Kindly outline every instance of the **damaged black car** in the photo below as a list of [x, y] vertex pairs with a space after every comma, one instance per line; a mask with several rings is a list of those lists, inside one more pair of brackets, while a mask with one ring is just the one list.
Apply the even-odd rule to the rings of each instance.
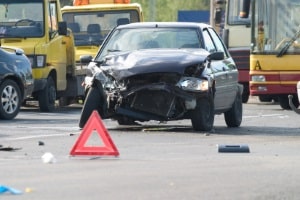
[[194, 131], [210, 131], [213, 127], [215, 114], [224, 114], [225, 122], [228, 127], [239, 127], [242, 121], [242, 86], [238, 82], [238, 74], [237, 67], [219, 36], [211, 26], [200, 23], [166, 22], [144, 22], [124, 25], [116, 27], [107, 37], [95, 58], [87, 57], [82, 57], [82, 63], [91, 61], [88, 66], [91, 76], [86, 78], [87, 95], [82, 110], [78, 127], [83, 128], [93, 111], [97, 109], [102, 119], [110, 118], [118, 121], [119, 125], [129, 125], [138, 121], [143, 122], [153, 120], [166, 122], [173, 120], [190, 119]]

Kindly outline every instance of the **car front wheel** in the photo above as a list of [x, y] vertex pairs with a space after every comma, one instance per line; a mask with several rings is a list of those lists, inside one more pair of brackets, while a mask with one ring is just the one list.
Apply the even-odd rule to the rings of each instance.
[[19, 112], [21, 104], [22, 99], [20, 90], [18, 86], [14, 81], [10, 80], [5, 80], [0, 86], [1, 101], [0, 108], [0, 118], [2, 119], [9, 120], [14, 118]]
[[90, 116], [94, 110], [98, 111], [99, 115], [103, 117], [105, 114], [107, 107], [106, 96], [104, 92], [101, 84], [95, 84], [98, 86], [92, 87], [88, 90], [88, 91], [87, 95], [85, 99], [81, 114], [79, 122], [79, 127], [82, 128], [84, 127]]
[[191, 119], [192, 125], [194, 130], [199, 131], [209, 131], [213, 128], [214, 120], [214, 106], [213, 97], [210, 96], [206, 98], [202, 98], [197, 101], [197, 105], [194, 111], [192, 111]]
[[243, 111], [242, 104], [242, 97], [238, 92], [235, 99], [235, 100], [230, 110], [229, 110], [224, 113], [225, 121], [228, 127], [239, 127], [242, 121], [242, 115]]
[[79, 127], [82, 128], [84, 127], [90, 116], [94, 110], [96, 110], [98, 111], [100, 104], [100, 99], [101, 99], [99, 91], [98, 92], [97, 88], [90, 88], [86, 97], [82, 110], [79, 122]]

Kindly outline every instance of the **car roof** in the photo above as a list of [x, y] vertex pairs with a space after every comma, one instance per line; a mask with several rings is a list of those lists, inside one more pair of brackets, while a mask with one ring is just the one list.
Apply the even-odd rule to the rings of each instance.
[[209, 25], [204, 23], [188, 22], [135, 22], [137, 23], [132, 23], [118, 26], [117, 29], [130, 28], [149, 28], [153, 27], [170, 28], [172, 27], [177, 28], [198, 28], [202, 29], [207, 28], [212, 26]]

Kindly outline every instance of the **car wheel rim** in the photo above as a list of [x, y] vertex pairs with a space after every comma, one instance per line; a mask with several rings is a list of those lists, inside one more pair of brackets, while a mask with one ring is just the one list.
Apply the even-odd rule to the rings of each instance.
[[4, 88], [1, 98], [2, 106], [5, 112], [9, 114], [13, 113], [17, 109], [19, 101], [17, 92], [14, 87], [10, 86], [8, 86]]

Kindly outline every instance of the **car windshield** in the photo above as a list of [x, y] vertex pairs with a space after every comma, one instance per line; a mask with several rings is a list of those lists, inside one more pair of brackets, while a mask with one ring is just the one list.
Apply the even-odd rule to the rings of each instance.
[[300, 4], [299, 0], [269, 0], [267, 1], [257, 1], [255, 5], [255, 15], [253, 15], [252, 30], [252, 53], [257, 53], [276, 54], [280, 57], [286, 53], [295, 54], [300, 54], [300, 15], [299, 16], [300, 8]]
[[39, 37], [43, 36], [44, 31], [43, 20], [44, 22], [43, 15], [44, 17], [43, 10], [43, 2], [35, 0], [21, 0], [23, 1], [15, 0], [4, 0], [0, 2], [0, 37]]
[[130, 28], [126, 29], [117, 29], [112, 35], [107, 43], [102, 46], [98, 55], [95, 60], [98, 61], [103, 61], [104, 57], [111, 53], [127, 51], [132, 51], [140, 49], [161, 48], [203, 48], [203, 44], [202, 40], [197, 28], [184, 28], [180, 27], [176, 28], [154, 28], [142, 28], [134, 29]]
[[76, 46], [95, 45], [100, 45], [106, 36], [115, 26], [140, 21], [139, 17], [139, 13], [135, 10], [126, 10], [122, 11], [118, 10], [113, 10], [109, 11], [100, 11], [90, 12], [92, 11], [84, 12], [69, 12], [63, 14], [63, 19], [67, 22], [68, 28], [70, 28], [73, 32]]

